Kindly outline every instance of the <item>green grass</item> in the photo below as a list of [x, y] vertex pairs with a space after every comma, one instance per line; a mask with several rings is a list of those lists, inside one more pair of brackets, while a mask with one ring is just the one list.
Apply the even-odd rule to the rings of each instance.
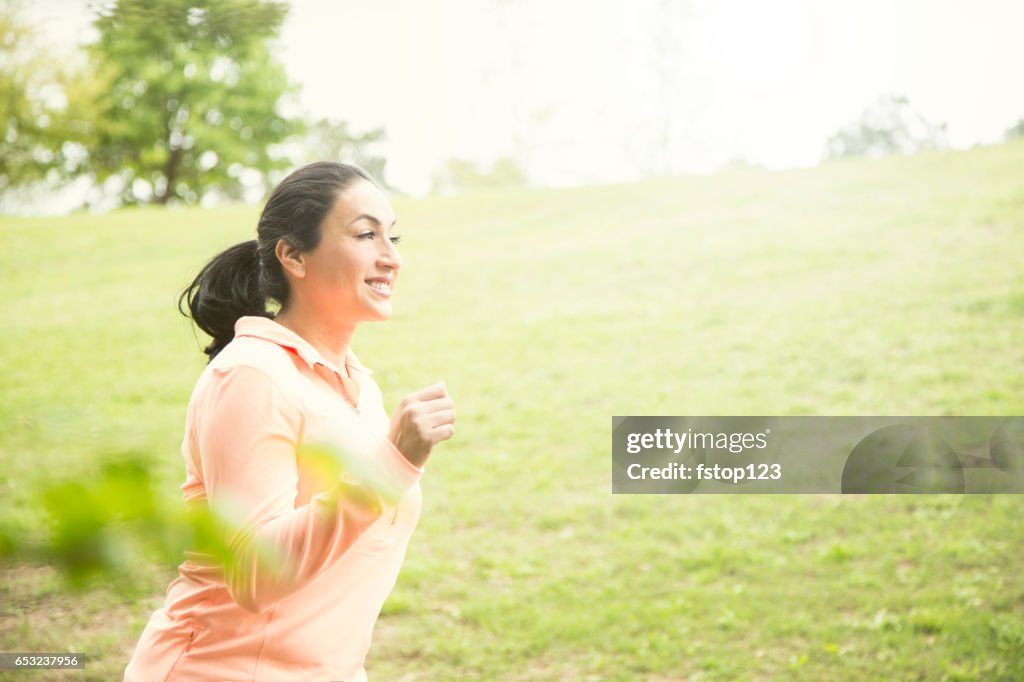
[[[396, 200], [405, 261], [392, 322], [361, 328], [354, 346], [392, 405], [406, 393], [443, 377], [459, 407], [459, 434], [433, 454], [423, 481], [424, 512], [401, 576], [378, 624], [367, 667], [373, 680], [1015, 680], [1024, 678], [1024, 536], [1021, 497], [1009, 496], [611, 496], [610, 416], [635, 414], [1024, 415], [1024, 143], [876, 161], [844, 161], [792, 173], [743, 172], [574, 190], [496, 192], [448, 199]], [[178, 450], [188, 397], [205, 359], [187, 323], [174, 310], [176, 293], [216, 250], [254, 235], [256, 207], [209, 210], [128, 210], [101, 216], [0, 220], [0, 270], [4, 278], [0, 413], [0, 496], [5, 519], [29, 529], [41, 521], [31, 482], [42, 475], [87, 475], [102, 453], [130, 450], [155, 454], [161, 493], [173, 503], [184, 475]], [[110, 581], [85, 594], [67, 595], [52, 569], [11, 568], [0, 583], [0, 650], [85, 651], [93, 656], [86, 672], [67, 679], [117, 679], [150, 612], [160, 605], [174, 566], [142, 567], [143, 595]]]

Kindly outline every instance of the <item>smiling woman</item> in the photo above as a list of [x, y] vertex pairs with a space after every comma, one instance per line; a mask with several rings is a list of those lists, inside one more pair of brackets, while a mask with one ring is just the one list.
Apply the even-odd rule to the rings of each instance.
[[[364, 665], [377, 615], [396, 580], [420, 512], [423, 466], [436, 444], [454, 435], [455, 407], [442, 381], [403, 398], [389, 420], [377, 385], [349, 347], [360, 322], [388, 320], [392, 314], [392, 295], [402, 263], [394, 231], [396, 220], [388, 200], [366, 173], [355, 166], [327, 162], [308, 165], [289, 175], [273, 192], [260, 218], [256, 239], [233, 246], [211, 260], [180, 296], [187, 313], [212, 339], [205, 350], [210, 362], [198, 380], [188, 407], [182, 450], [185, 466], [184, 499], [235, 521], [226, 540], [233, 554], [227, 562], [190, 551], [166, 593], [165, 605], [152, 614], [124, 674], [124, 680], [366, 680]], [[340, 475], [329, 481], [303, 457], [310, 447], [335, 454]], [[277, 315], [267, 311], [270, 300], [281, 305]]]
[[402, 262], [396, 247], [399, 238], [393, 232], [396, 222], [388, 201], [376, 186], [365, 180], [347, 187], [324, 220], [321, 229], [321, 242], [316, 249], [305, 253], [282, 238], [275, 245], [275, 254], [284, 269], [296, 280], [295, 286], [303, 290], [304, 295], [292, 298], [276, 317], [278, 322], [296, 330], [315, 313], [328, 319], [318, 319], [316, 323], [345, 328], [338, 330], [350, 336], [357, 322], [389, 319], [392, 313], [391, 296]]

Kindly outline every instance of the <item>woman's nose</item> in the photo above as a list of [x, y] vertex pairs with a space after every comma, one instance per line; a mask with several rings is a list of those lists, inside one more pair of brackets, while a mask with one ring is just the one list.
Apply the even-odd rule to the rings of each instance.
[[397, 270], [401, 268], [402, 264], [402, 259], [396, 245], [389, 240], [386, 240], [386, 245], [379, 256], [382, 264]]

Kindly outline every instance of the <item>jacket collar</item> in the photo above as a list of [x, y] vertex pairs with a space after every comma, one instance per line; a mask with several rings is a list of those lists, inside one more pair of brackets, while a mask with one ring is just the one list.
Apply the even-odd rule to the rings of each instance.
[[[252, 337], [269, 341], [295, 353], [315, 371], [315, 365], [320, 364], [340, 375], [346, 375], [328, 361], [308, 342], [289, 329], [269, 318], [257, 316], [243, 316], [235, 322], [235, 338], [242, 337]], [[345, 362], [348, 368], [368, 375], [373, 374], [372, 370], [362, 365], [351, 349], [348, 349]]]

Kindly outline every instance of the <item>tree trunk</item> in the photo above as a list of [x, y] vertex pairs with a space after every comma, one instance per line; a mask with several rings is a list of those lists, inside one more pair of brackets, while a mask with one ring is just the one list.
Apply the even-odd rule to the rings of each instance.
[[163, 173], [166, 180], [166, 184], [163, 192], [155, 198], [155, 203], [165, 206], [173, 195], [173, 183], [176, 178], [182, 155], [182, 150], [177, 148], [170, 150], [168, 158], [163, 170]]

